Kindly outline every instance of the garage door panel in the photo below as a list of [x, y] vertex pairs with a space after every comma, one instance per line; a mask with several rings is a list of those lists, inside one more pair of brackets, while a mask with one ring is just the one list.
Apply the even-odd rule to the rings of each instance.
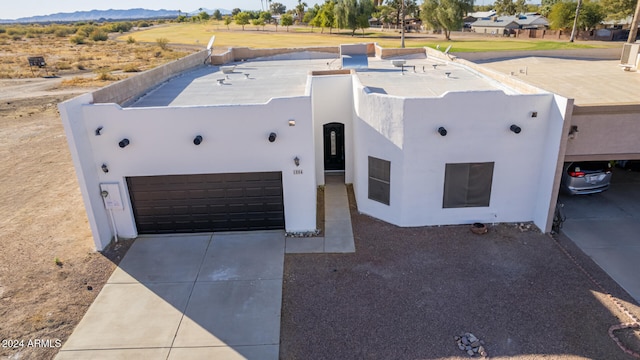
[[130, 177], [127, 181], [139, 233], [204, 232], [237, 230], [284, 229], [284, 214], [282, 194], [282, 177], [279, 171], [269, 173], [242, 173]]

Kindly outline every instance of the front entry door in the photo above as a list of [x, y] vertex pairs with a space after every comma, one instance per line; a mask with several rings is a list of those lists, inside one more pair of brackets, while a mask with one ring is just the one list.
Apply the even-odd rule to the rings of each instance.
[[324, 130], [324, 166], [325, 170], [333, 171], [345, 169], [344, 138], [344, 124], [338, 123], [330, 123], [323, 126]]

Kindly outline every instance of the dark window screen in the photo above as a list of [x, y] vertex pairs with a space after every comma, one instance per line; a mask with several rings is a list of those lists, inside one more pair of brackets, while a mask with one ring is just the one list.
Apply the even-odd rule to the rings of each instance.
[[390, 204], [390, 162], [388, 161], [372, 157], [368, 157], [369, 173], [368, 198], [375, 201], [388, 205]]
[[486, 163], [470, 163], [446, 164], [443, 203], [443, 208], [480, 207], [488, 207], [490, 202], [494, 162]]

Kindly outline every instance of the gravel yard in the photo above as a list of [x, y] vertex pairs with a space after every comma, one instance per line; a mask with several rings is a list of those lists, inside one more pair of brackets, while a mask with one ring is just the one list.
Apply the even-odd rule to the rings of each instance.
[[[484, 346], [490, 358], [546, 359], [634, 359], [619, 348], [607, 333], [610, 326], [630, 321], [561, 249], [550, 236], [515, 225], [491, 226], [487, 235], [474, 235], [467, 226], [399, 228], [357, 213], [351, 197], [356, 253], [343, 255], [325, 254], [286, 255], [285, 263], [280, 358], [286, 359], [463, 359], [470, 356], [459, 349], [454, 336], [469, 332], [486, 342]], [[566, 238], [560, 235], [559, 242], [602, 286], [637, 316], [640, 309], [622, 289]], [[638, 337], [628, 332], [618, 334], [629, 348], [638, 348]]]

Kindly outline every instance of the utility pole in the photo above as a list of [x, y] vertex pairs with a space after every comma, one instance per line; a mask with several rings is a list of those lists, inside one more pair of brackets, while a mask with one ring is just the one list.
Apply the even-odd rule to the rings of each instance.
[[574, 22], [571, 35], [569, 41], [570, 42], [574, 42], [577, 30], [577, 28], [578, 20], [582, 3], [582, 0], [578, 0]]
[[405, 48], [405, 22], [404, 24], [405, 18], [405, 7], [404, 0], [400, 0], [401, 2], [401, 48]]
[[636, 40], [637, 35], [638, 27], [640, 24], [640, 0], [637, 3], [633, 19], [631, 25], [631, 27], [627, 43], [634, 43]]

